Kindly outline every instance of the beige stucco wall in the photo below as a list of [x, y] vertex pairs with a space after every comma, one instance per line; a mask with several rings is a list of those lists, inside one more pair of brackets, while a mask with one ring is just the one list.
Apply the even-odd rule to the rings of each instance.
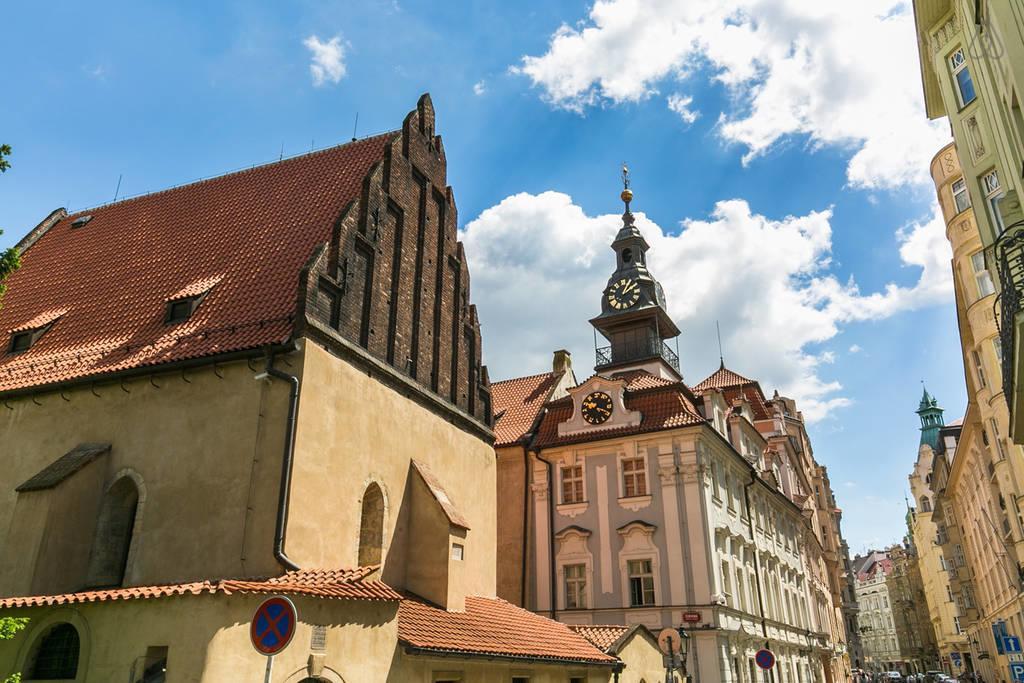
[[[138, 585], [213, 577], [235, 577], [277, 572], [271, 551], [288, 389], [283, 383], [270, 384], [253, 380], [262, 367], [241, 362], [82, 387], [7, 402], [0, 409], [0, 441], [4, 444], [0, 483], [0, 595], [60, 592], [82, 588], [101, 492], [120, 474], [130, 472], [144, 483], [125, 583]], [[17, 494], [13, 489], [82, 442], [109, 442], [113, 448], [53, 489]]]
[[444, 488], [456, 509], [468, 521], [463, 574], [465, 595], [495, 596], [496, 526], [495, 454], [491, 445], [479, 437], [462, 430], [307, 339], [304, 347], [295, 459], [286, 553], [303, 567], [349, 567], [357, 565], [361, 506], [361, 497], [369, 482], [378, 482], [385, 496], [385, 553], [383, 579], [398, 588], [407, 587], [406, 561], [421, 561], [431, 555], [423, 540], [407, 532], [413, 499], [408, 492], [412, 458], [427, 465]]
[[519, 445], [496, 448], [497, 462], [497, 486], [499, 514], [497, 520], [497, 556], [500, 560], [497, 566], [497, 596], [523, 607], [524, 536], [528, 531], [528, 526], [524, 526], [524, 492], [528, 494], [524, 456], [525, 449]]

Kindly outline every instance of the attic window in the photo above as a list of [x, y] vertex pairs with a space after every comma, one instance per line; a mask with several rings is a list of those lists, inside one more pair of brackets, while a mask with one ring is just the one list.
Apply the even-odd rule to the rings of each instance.
[[12, 333], [9, 348], [9, 353], [14, 354], [22, 353], [28, 350], [41, 337], [47, 332], [53, 323], [41, 327]]
[[79, 228], [84, 226], [94, 218], [90, 215], [85, 215], [77, 218], [71, 223], [71, 228]]
[[205, 293], [200, 295], [181, 298], [168, 301], [166, 311], [165, 320], [165, 324], [177, 324], [188, 320], [199, 306], [205, 297]]
[[10, 338], [8, 349], [9, 354], [19, 354], [28, 350], [51, 328], [58, 318], [67, 311], [61, 310], [44, 312], [31, 320], [10, 332]]

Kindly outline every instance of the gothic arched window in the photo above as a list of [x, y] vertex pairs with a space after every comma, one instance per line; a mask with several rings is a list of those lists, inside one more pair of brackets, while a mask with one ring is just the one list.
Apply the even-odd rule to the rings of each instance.
[[372, 482], [366, 489], [362, 498], [358, 559], [359, 566], [381, 565], [382, 560], [384, 512], [384, 498], [383, 493], [379, 485]]
[[80, 646], [80, 640], [78, 632], [72, 624], [63, 621], [47, 631], [41, 638], [29, 671], [28, 680], [74, 680], [77, 675]]
[[123, 476], [109, 487], [102, 500], [89, 562], [88, 585], [93, 588], [102, 587], [120, 586], [124, 579], [132, 540], [139, 500], [139, 490], [131, 476]]

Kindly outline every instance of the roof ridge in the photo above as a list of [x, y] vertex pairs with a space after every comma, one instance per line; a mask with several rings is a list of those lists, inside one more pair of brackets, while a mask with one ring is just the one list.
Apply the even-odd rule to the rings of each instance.
[[402, 130], [396, 129], [383, 132], [316, 149], [306, 152], [280, 157], [275, 160], [255, 163], [247, 167], [241, 167], [198, 178], [160, 189], [144, 191], [118, 200], [80, 207], [68, 212], [66, 218], [70, 218], [89, 211], [126, 204], [140, 199], [194, 186], [229, 177], [241, 175], [271, 166], [322, 154], [344, 147], [371, 141], [375, 139], [401, 134]]
[[534, 374], [494, 381], [491, 382], [492, 389], [496, 385], [501, 384], [505, 384], [513, 382], [550, 376], [558, 374], [553, 371], [551, 371]]

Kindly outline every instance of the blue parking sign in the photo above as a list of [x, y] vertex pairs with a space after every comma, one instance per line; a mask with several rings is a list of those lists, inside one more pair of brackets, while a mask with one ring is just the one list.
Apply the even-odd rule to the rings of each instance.
[[1003, 639], [1003, 646], [1005, 653], [1009, 654], [1022, 653], [1020, 638], [1013, 636], [1005, 636]]
[[1024, 681], [1024, 663], [1011, 663], [1009, 666], [1012, 681]]

